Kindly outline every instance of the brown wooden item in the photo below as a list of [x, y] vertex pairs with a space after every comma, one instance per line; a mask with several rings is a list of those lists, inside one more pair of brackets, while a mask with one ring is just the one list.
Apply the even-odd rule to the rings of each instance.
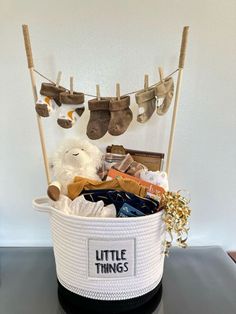
[[231, 251], [229, 252], [228, 253], [228, 254], [236, 264], [236, 251]]
[[109, 153], [119, 154], [124, 155], [129, 153], [132, 156], [135, 161], [143, 164], [149, 169], [147, 170], [155, 171], [162, 170], [164, 158], [164, 154], [163, 153], [149, 152], [136, 150], [128, 149], [125, 148], [121, 145], [112, 145], [107, 147], [106, 151]]
[[179, 69], [178, 73], [177, 84], [175, 94], [174, 106], [173, 110], [170, 134], [168, 146], [167, 158], [166, 167], [166, 171], [167, 175], [169, 175], [170, 169], [170, 163], [171, 165], [173, 147], [174, 139], [176, 124], [177, 111], [178, 109], [180, 97], [180, 93], [182, 81], [183, 71], [185, 60], [187, 45], [188, 40], [189, 26], [185, 26], [183, 29], [181, 45], [179, 59]]

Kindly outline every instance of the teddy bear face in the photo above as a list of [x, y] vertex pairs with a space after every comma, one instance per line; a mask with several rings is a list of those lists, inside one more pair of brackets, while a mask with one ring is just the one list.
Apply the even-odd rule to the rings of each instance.
[[98, 169], [100, 168], [102, 164], [103, 156], [102, 152], [94, 145], [86, 140], [82, 140], [78, 138], [70, 138], [64, 140], [59, 147], [51, 161], [52, 169], [54, 177], [58, 180], [58, 179], [66, 181], [73, 181], [74, 176], [80, 176], [87, 177], [91, 179], [99, 179], [99, 176], [97, 174]]
[[81, 166], [85, 166], [86, 164], [90, 164], [92, 161], [90, 154], [83, 148], [78, 147], [74, 147], [67, 150], [65, 152], [62, 159], [62, 164], [65, 166], [70, 166], [75, 168], [80, 168]]

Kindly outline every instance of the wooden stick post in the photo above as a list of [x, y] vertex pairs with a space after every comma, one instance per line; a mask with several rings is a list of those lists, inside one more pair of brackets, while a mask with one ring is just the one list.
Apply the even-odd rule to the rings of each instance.
[[[33, 58], [30, 40], [28, 25], [22, 25], [23, 34], [24, 38], [25, 49], [27, 58], [28, 66], [29, 71], [31, 80], [33, 94], [34, 100], [34, 104], [36, 103], [37, 99], [37, 93], [35, 76], [34, 71], [34, 67]], [[41, 147], [44, 163], [45, 171], [48, 185], [51, 181], [50, 175], [48, 159], [46, 149], [44, 132], [42, 124], [41, 118], [37, 113], [37, 121], [40, 139]]]
[[183, 73], [187, 44], [188, 38], [189, 26], [185, 26], [183, 29], [181, 46], [179, 58], [179, 68], [177, 82], [175, 96], [173, 112], [172, 119], [170, 134], [168, 149], [167, 157], [166, 172], [169, 175], [172, 156], [173, 144], [174, 136], [176, 124], [176, 119], [179, 103], [181, 86]]

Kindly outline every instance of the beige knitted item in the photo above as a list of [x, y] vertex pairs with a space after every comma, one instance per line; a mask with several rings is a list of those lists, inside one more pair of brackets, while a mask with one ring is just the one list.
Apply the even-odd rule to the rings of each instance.
[[147, 90], [148, 91], [143, 90], [135, 94], [136, 101], [139, 107], [139, 113], [137, 117], [137, 121], [140, 123], [144, 123], [148, 121], [150, 119], [156, 108], [156, 102], [155, 93], [155, 89], [153, 88], [151, 88]]
[[159, 115], [163, 115], [168, 111], [169, 107], [170, 107], [174, 92], [174, 82], [172, 77], [165, 79], [162, 83], [156, 86], [155, 91], [157, 99], [163, 99], [163, 100], [160, 106], [157, 107], [157, 114]]

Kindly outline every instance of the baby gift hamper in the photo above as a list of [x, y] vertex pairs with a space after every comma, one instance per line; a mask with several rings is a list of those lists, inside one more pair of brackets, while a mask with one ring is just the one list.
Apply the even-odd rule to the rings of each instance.
[[[169, 191], [168, 177], [170, 166], [176, 121], [189, 27], [184, 26], [178, 68], [167, 76], [164, 76], [162, 68], [159, 68], [160, 81], [150, 86], [148, 80], [148, 75], [144, 75], [144, 88], [122, 95], [120, 91], [120, 84], [116, 83], [116, 95], [109, 97], [101, 97], [99, 84], [96, 88], [96, 96], [74, 90], [74, 78], [70, 77], [70, 88], [59, 85], [62, 73], [58, 72], [55, 82], [34, 68], [28, 25], [23, 25], [25, 47], [31, 80], [47, 183], [47, 196], [38, 197], [33, 200], [33, 207], [39, 211], [47, 213], [50, 221], [58, 285], [58, 297], [63, 308], [70, 314], [74, 308], [78, 313], [121, 313], [129, 311], [137, 311], [145, 305], [152, 304], [152, 299], [159, 300], [161, 296], [164, 260], [169, 251], [174, 234], [176, 234], [177, 242], [181, 247], [186, 247], [190, 210], [188, 206], [189, 201], [181, 191], [175, 192]], [[151, 117], [160, 118], [169, 111], [173, 99], [172, 121], [166, 163], [163, 153], [140, 151], [139, 147], [125, 148], [121, 145], [109, 145], [105, 153], [90, 141], [81, 137], [66, 138], [57, 149], [49, 164], [44, 137], [43, 120], [56, 114], [58, 127], [66, 130], [76, 128], [77, 122], [84, 117], [84, 110], [90, 110], [86, 133], [89, 140], [98, 140], [108, 133], [113, 136], [118, 136], [128, 131], [131, 121], [135, 119], [135, 112], [130, 107], [133, 95], [137, 105], [136, 125], [147, 123]], [[47, 81], [41, 84], [41, 90], [37, 93], [35, 75]], [[173, 76], [178, 73], [175, 89]]]
[[[162, 212], [142, 217], [117, 219], [117, 218], [99, 218], [69, 216], [48, 205], [47, 199], [35, 199], [33, 204], [36, 208], [49, 211], [52, 231], [54, 253], [56, 262], [57, 276], [59, 284], [59, 291], [66, 296], [73, 302], [78, 302], [87, 303], [88, 308], [96, 308], [102, 301], [102, 309], [115, 310], [130, 309], [148, 301], [160, 288], [163, 270], [164, 256], [163, 251], [164, 229], [164, 224], [161, 218]], [[75, 294], [79, 299], [74, 301]]]

